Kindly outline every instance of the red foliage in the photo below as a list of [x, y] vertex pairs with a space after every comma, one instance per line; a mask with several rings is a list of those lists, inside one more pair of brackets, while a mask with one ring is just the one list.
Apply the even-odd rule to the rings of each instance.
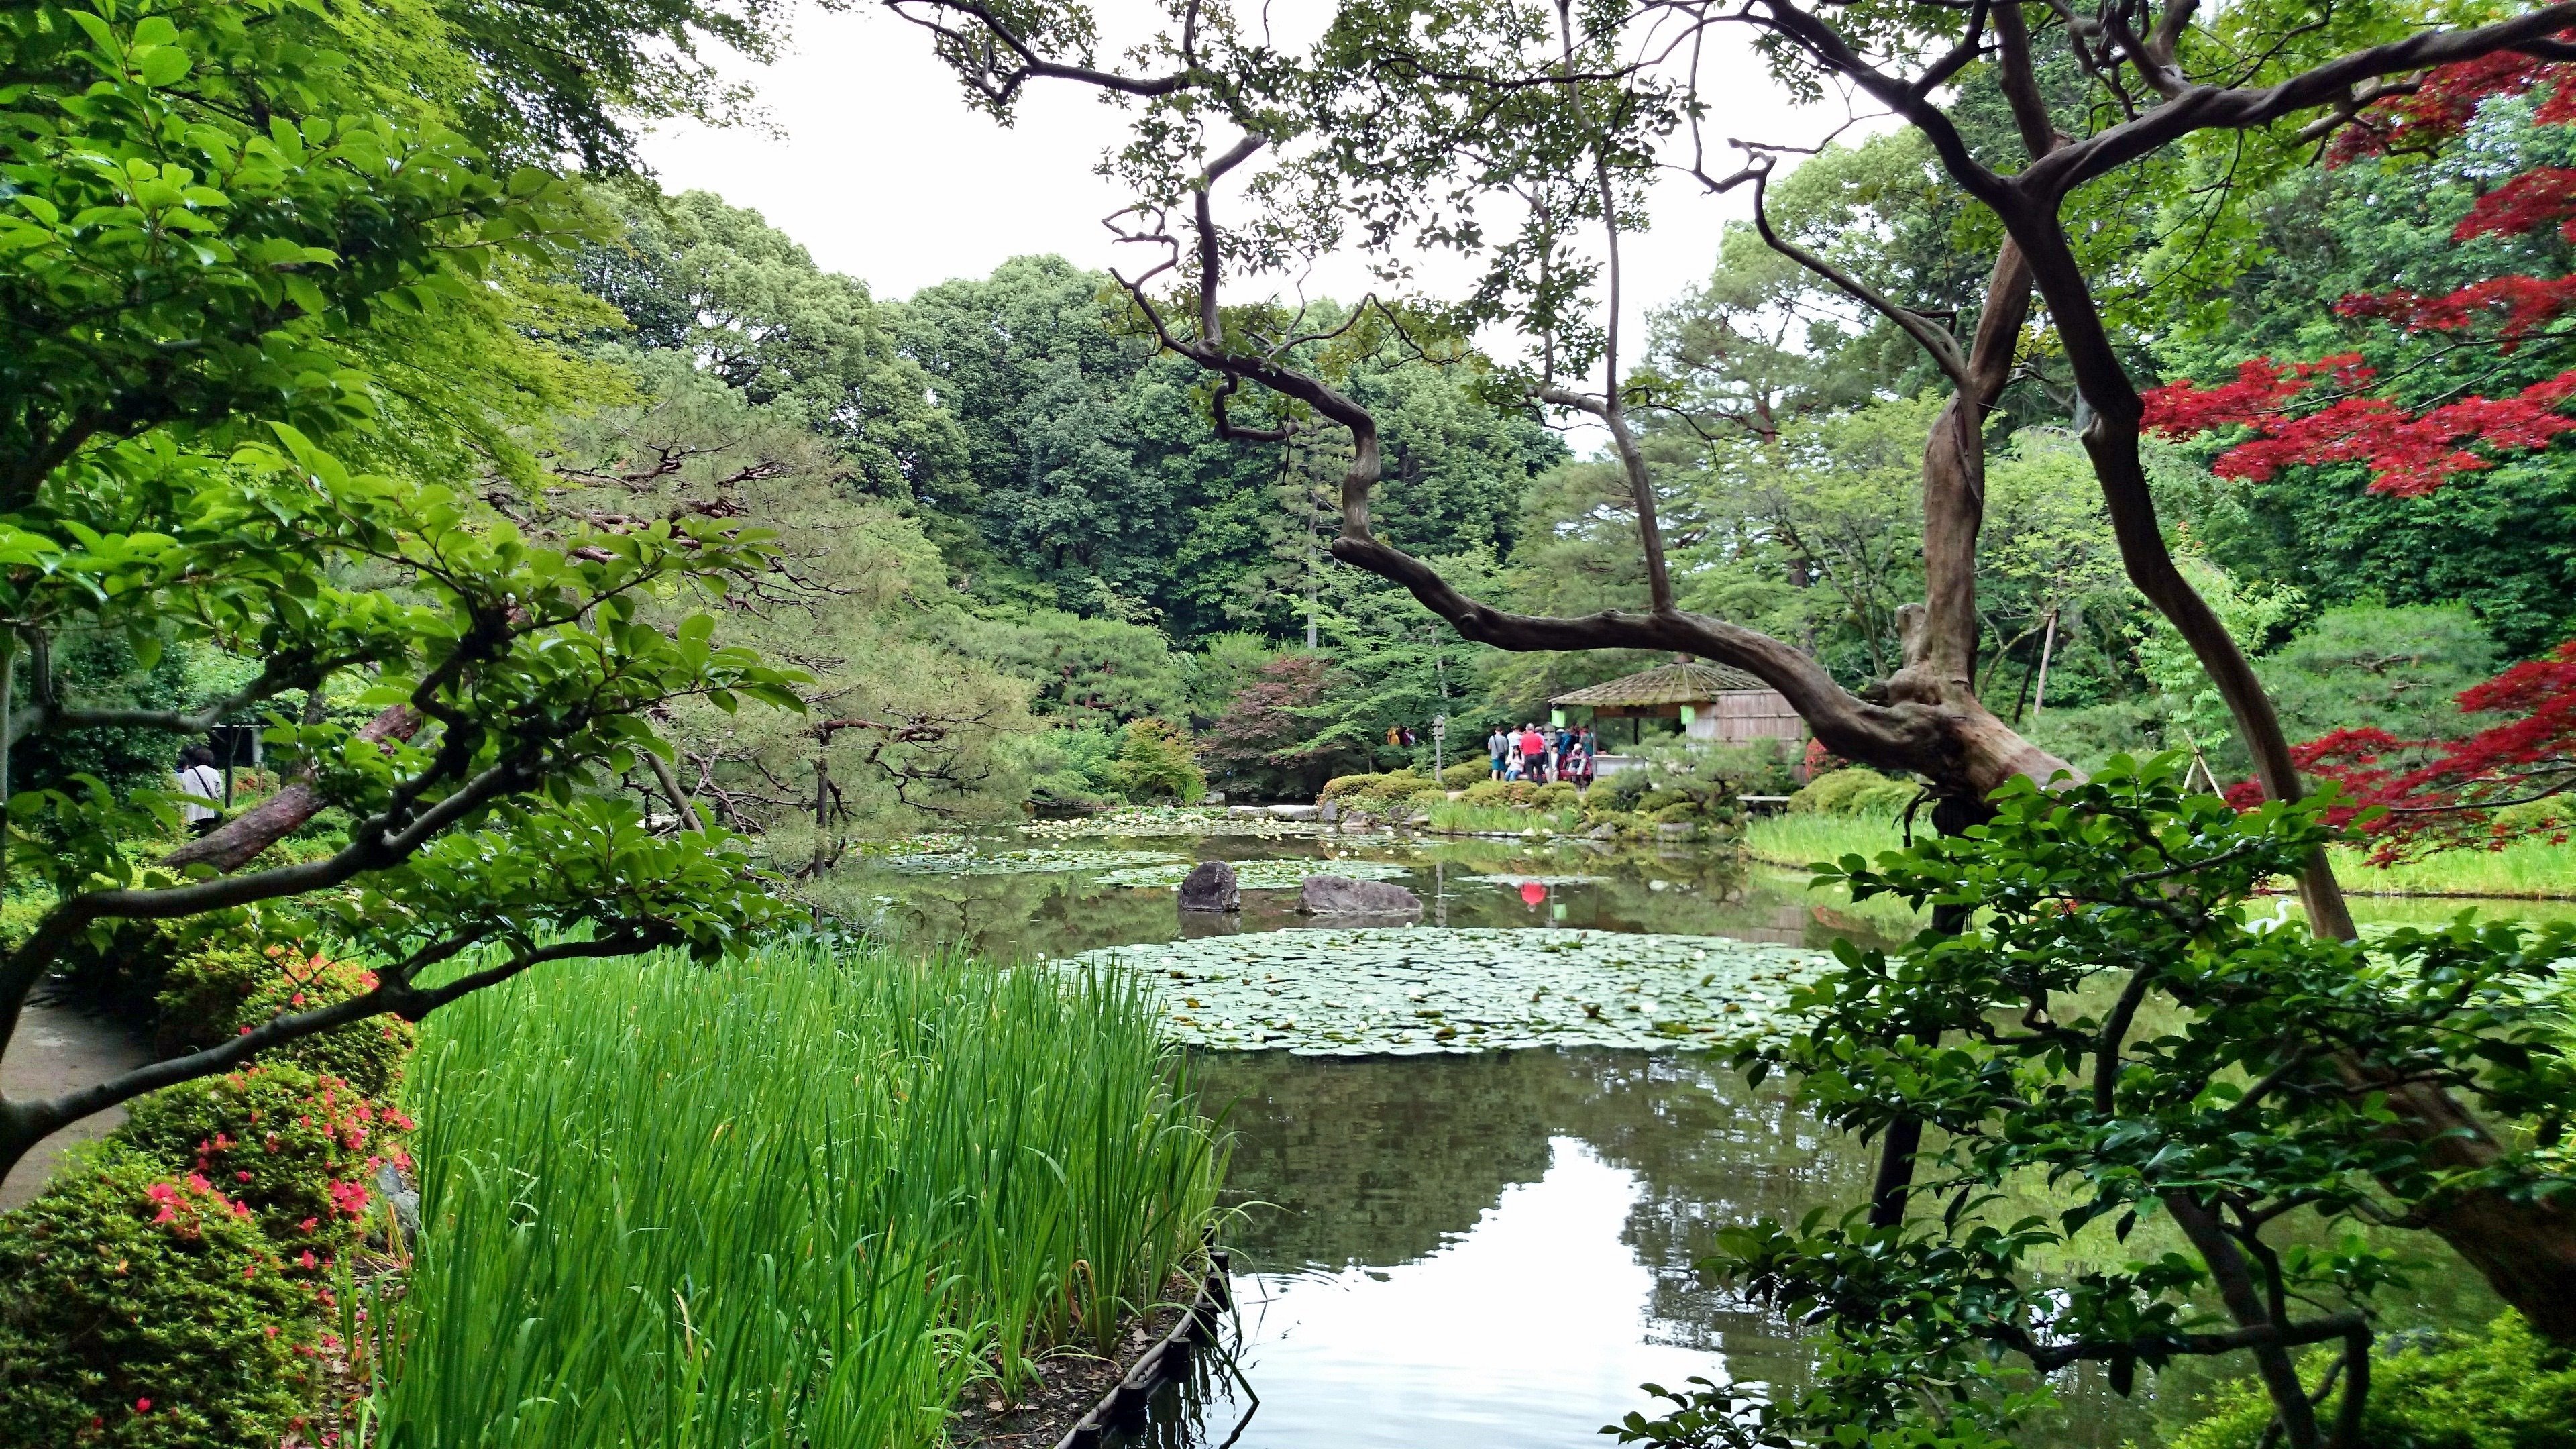
[[2335, 310], [2346, 317], [2387, 319], [2412, 332], [2459, 332], [2486, 322], [2495, 322], [2503, 351], [2511, 351], [2525, 335], [2576, 305], [2576, 277], [2551, 280], [2521, 275], [2508, 275], [2470, 284], [2444, 296], [2429, 298], [2401, 289], [2379, 294], [2351, 294], [2337, 301]]
[[2536, 117], [2545, 124], [2576, 119], [2576, 66], [2542, 61], [2514, 52], [2503, 52], [2435, 69], [2413, 92], [2385, 99], [2338, 132], [2327, 148], [2327, 159], [2332, 165], [2369, 155], [2431, 150], [2461, 134], [2484, 101], [2548, 88], [2551, 93]]
[[2469, 442], [2500, 451], [2537, 448], [2576, 428], [2576, 421], [2555, 410], [2576, 395], [2576, 371], [2566, 372], [2501, 400], [2471, 397], [2417, 414], [2381, 397], [2342, 396], [2306, 413], [2291, 411], [2318, 374], [2329, 371], [2347, 385], [2369, 379], [2370, 371], [2349, 355], [2284, 369], [2265, 358], [2241, 364], [2238, 382], [2204, 390], [2186, 378], [2146, 394], [2146, 427], [2176, 437], [2232, 426], [2249, 428], [2256, 438], [2226, 450], [2211, 466], [2219, 476], [2266, 482], [2286, 466], [2365, 462], [2373, 467], [2372, 492], [2415, 497], [2432, 491], [2459, 474], [2493, 467], [2493, 460], [2457, 446]]
[[2375, 845], [2374, 862], [2384, 863], [2437, 849], [2469, 845], [2499, 848], [2518, 833], [2546, 833], [2563, 840], [2565, 819], [2517, 831], [2497, 821], [2498, 809], [2576, 790], [2576, 640], [2569, 640], [2544, 658], [2519, 664], [2457, 696], [2464, 716], [2508, 714], [2503, 721], [2450, 739], [2404, 740], [2375, 729], [2338, 731], [2296, 747], [2293, 758], [2303, 772], [2339, 783], [2350, 801], [2339, 817], [2349, 822], [2372, 808], [2386, 812], [2362, 823]]
[[2540, 167], [2517, 176], [2479, 198], [2452, 233], [2455, 240], [2468, 240], [2485, 235], [2520, 236], [2555, 224], [2563, 237], [2576, 242], [2576, 170]]

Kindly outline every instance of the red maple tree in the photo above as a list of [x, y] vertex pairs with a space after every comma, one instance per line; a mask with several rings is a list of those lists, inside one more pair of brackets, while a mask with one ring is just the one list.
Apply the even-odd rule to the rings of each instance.
[[[2246, 360], [2233, 380], [2208, 387], [2186, 378], [2146, 394], [2146, 427], [2175, 438], [2239, 429], [2243, 434], [2211, 464], [2218, 475], [2262, 483], [2288, 467], [2364, 462], [2371, 470], [2370, 492], [2417, 497], [2496, 464], [2500, 455], [2543, 448], [2575, 428], [2576, 368], [2502, 395], [2457, 397], [2419, 410], [2383, 394], [2386, 380], [2356, 352], [2305, 361]], [[2363, 822], [2379, 864], [2437, 849], [2502, 843], [2534, 831], [2564, 840], [2567, 812], [2498, 813], [2576, 789], [2576, 639], [2458, 695], [2461, 729], [2455, 737], [2407, 740], [2376, 729], [2341, 730], [2295, 748], [2301, 770], [2339, 783], [2350, 801], [2343, 816]], [[2358, 113], [2327, 147], [2330, 165], [2369, 155], [2433, 151], [2459, 137], [2487, 101], [2540, 93], [2533, 120], [2543, 125], [2576, 121], [2576, 64], [2504, 52], [2435, 70]], [[2387, 321], [2411, 336], [2433, 334], [2510, 353], [2576, 308], [2576, 277], [2514, 274], [2483, 279], [2436, 297], [2401, 290], [2345, 296], [2334, 307], [2341, 316]], [[2453, 229], [2453, 240], [2528, 236], [2551, 229], [2576, 242], [2576, 169], [2533, 166], [2481, 195]]]

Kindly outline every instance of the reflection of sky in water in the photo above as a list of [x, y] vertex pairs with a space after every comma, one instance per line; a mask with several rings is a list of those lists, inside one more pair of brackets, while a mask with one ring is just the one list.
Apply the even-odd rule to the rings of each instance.
[[1549, 1167], [1539, 1181], [1509, 1186], [1471, 1228], [1418, 1262], [1385, 1268], [1246, 1275], [1237, 1282], [1243, 1338], [1237, 1357], [1262, 1399], [1238, 1444], [1248, 1449], [1264, 1446], [1571, 1445], [1590, 1441], [1598, 1427], [1640, 1406], [1639, 1381], [1678, 1383], [1695, 1373], [1717, 1377], [1722, 1359], [1645, 1341], [1654, 1277], [1620, 1239], [1640, 1186], [1634, 1173], [1606, 1164], [1578, 1139], [1552, 1138]]

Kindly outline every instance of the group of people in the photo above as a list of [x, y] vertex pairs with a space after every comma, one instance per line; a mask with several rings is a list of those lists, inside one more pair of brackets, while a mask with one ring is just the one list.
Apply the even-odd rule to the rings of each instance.
[[1561, 724], [1544, 733], [1536, 723], [1527, 723], [1516, 732], [1499, 723], [1487, 739], [1492, 776], [1494, 780], [1527, 780], [1543, 784], [1561, 780], [1587, 786], [1592, 780], [1595, 745], [1590, 727], [1569, 728]]

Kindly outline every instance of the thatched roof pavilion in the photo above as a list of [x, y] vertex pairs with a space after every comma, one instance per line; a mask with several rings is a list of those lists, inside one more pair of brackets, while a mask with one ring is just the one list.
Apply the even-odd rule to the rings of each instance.
[[1566, 707], [1589, 708], [1596, 719], [1676, 718], [1690, 737], [1729, 742], [1769, 739], [1803, 739], [1805, 725], [1783, 696], [1743, 670], [1684, 659], [1552, 698], [1552, 717], [1561, 723]]

